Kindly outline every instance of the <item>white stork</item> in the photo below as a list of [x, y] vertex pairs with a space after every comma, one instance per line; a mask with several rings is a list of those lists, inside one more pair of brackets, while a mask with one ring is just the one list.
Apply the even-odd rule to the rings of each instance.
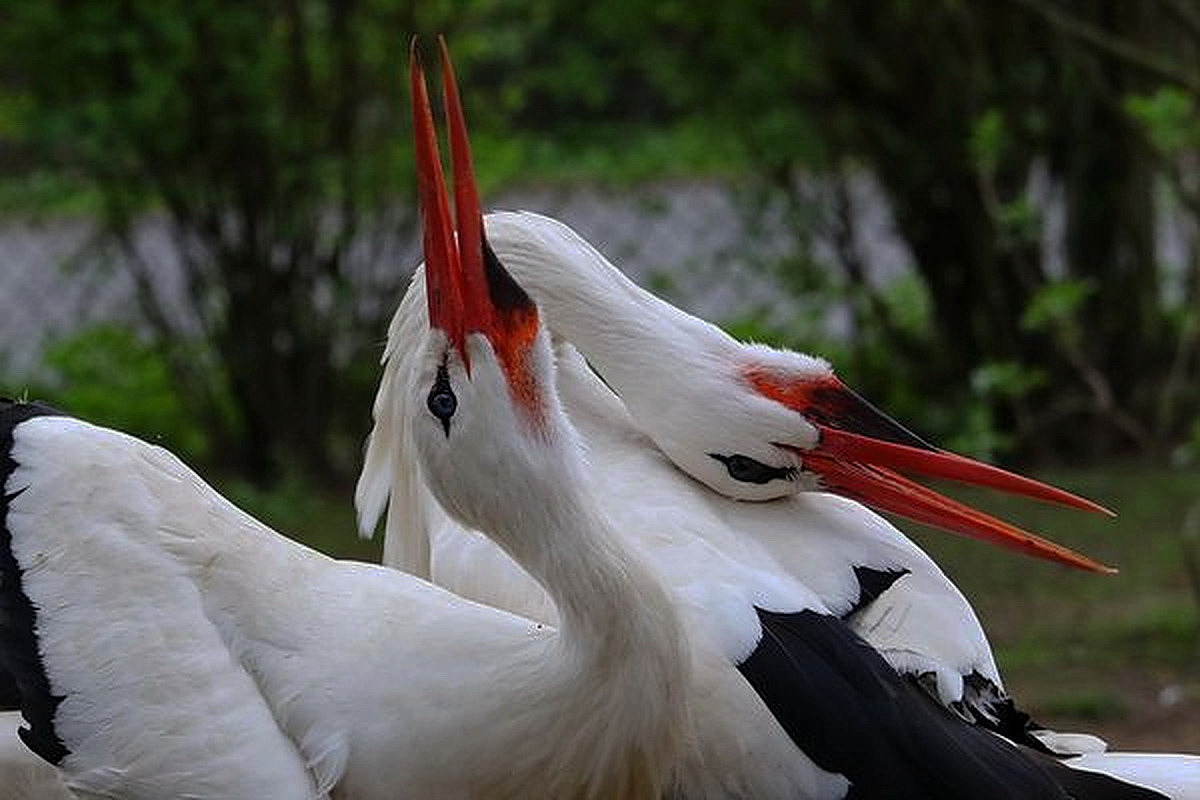
[[[405, 425], [425, 486], [462, 524], [486, 530], [545, 587], [556, 604], [557, 630], [461, 598], [393, 570], [330, 560], [277, 536], [224, 501], [174, 458], [157, 447], [26, 404], [0, 403], [0, 661], [16, 677], [28, 726], [21, 738], [63, 771], [72, 789], [93, 797], [439, 798], [536, 797], [1019, 797], [1162, 796], [1029, 754], [955, 716], [899, 676], [882, 658], [829, 613], [771, 610], [771, 598], [796, 599], [791, 583], [758, 593], [760, 618], [771, 639], [742, 661], [761, 681], [730, 668], [692, 676], [713, 648], [681, 626], [690, 623], [623, 541], [586, 483], [578, 441], [553, 392], [553, 359], [534, 307], [486, 246], [461, 139], [456, 146], [457, 246], [438, 172], [431, 125], [420, 101], [417, 122], [426, 234], [429, 319], [422, 368], [412, 374]], [[694, 759], [702, 724], [719, 724], [723, 713], [776, 730], [781, 752], [760, 736], [742, 770], [794, 773], [799, 755], [780, 725], [825, 726], [810, 755], [846, 768], [836, 774], [808, 765], [815, 792], [734, 791], [713, 764]], [[790, 711], [782, 714], [776, 692], [788, 692]], [[414, 66], [414, 92], [423, 98], [423, 82]]]
[[[1106, 567], [909, 482], [886, 467], [891, 466], [977, 483], [1096, 511], [1100, 507], [1059, 490], [934, 449], [851, 393], [820, 359], [736, 342], [719, 329], [680, 311], [636, 286], [568, 227], [536, 214], [490, 214], [487, 238], [496, 255], [538, 302], [557, 340], [558, 390], [588, 449], [589, 478], [634, 548], [645, 554], [674, 592], [701, 654], [700, 679], [732, 684], [735, 667], [757, 693], [694, 707], [701, 781], [686, 784], [692, 796], [837, 796], [838, 786], [825, 773], [847, 777], [846, 753], [819, 753], [832, 720], [806, 704], [805, 690], [775, 682], [789, 673], [761, 665], [795, 614], [859, 634], [901, 673], [913, 677], [959, 715], [1023, 744], [1074, 751], [1103, 749], [1094, 737], [1053, 735], [1030, 724], [1005, 695], [988, 643], [969, 604], [929, 558], [891, 525], [858, 504], [813, 489], [827, 489], [936, 525], [1100, 572]], [[506, 554], [446, 516], [426, 488], [418, 465], [410, 458], [404, 393], [415, 358], [409, 344], [423, 325], [423, 276], [419, 270], [391, 326], [372, 434], [356, 497], [362, 529], [368, 536], [387, 505], [385, 562], [430, 578], [462, 594], [553, 623], [555, 611], [545, 594]], [[466, 154], [468, 139], [449, 64], [445, 61], [451, 146]], [[871, 779], [890, 780], [881, 768], [875, 777], [849, 776], [856, 787]], [[777, 723], [763, 725], [763, 704]], [[781, 734], [795, 745], [790, 756]]]
[[[545, 798], [657, 798], [666, 794], [686, 725], [687, 649], [676, 611], [656, 579], [624, 548], [585, 482], [577, 441], [553, 391], [553, 358], [534, 306], [494, 259], [484, 260], [480, 219], [460, 219], [458, 246], [439, 186], [423, 184], [430, 324], [423, 336], [423, 369], [414, 377], [412, 432], [430, 489], [465, 524], [487, 531], [551, 593], [561, 622], [556, 629], [461, 598], [412, 576], [379, 566], [335, 561], [279, 536], [226, 502], [169, 453], [135, 439], [56, 414], [41, 405], [4, 402], [0, 409], [0, 661], [21, 689], [25, 744], [60, 769], [70, 790], [96, 798]], [[437, 150], [420, 150], [428, 179]], [[423, 88], [419, 67], [414, 62], [413, 83]]]

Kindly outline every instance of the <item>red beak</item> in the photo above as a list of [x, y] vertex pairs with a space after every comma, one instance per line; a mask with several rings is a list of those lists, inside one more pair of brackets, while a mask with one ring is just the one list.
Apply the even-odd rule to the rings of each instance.
[[459, 246], [449, 208], [448, 196], [424, 74], [414, 36], [410, 45], [410, 79], [418, 186], [418, 201], [421, 214], [426, 271], [425, 278], [429, 326], [442, 330], [459, 354], [469, 372], [470, 365], [465, 343], [466, 329], [463, 276]]
[[465, 339], [472, 333], [481, 333], [489, 340], [508, 378], [514, 397], [533, 414], [537, 413], [538, 400], [530, 382], [525, 358], [540, 326], [535, 305], [504, 268], [490, 248], [484, 234], [480, 200], [473, 169], [464, 113], [445, 40], [439, 37], [449, 143], [453, 168], [455, 219], [451, 218], [448, 196], [425, 79], [414, 36], [410, 48], [410, 70], [419, 202], [422, 216], [428, 312], [431, 327], [441, 329], [458, 352], [469, 375], [470, 365]]
[[1112, 516], [1112, 512], [1095, 503], [1055, 487], [932, 446], [868, 403], [833, 376], [816, 380], [785, 383], [781, 377], [765, 371], [748, 370], [745, 377], [758, 392], [801, 413], [819, 432], [818, 444], [808, 449], [782, 443], [778, 445], [799, 454], [804, 469], [816, 474], [825, 490], [862, 502], [876, 509], [1073, 567], [1101, 573], [1112, 573], [1117, 570], [947, 497], [901, 475], [896, 470], [957, 481]]

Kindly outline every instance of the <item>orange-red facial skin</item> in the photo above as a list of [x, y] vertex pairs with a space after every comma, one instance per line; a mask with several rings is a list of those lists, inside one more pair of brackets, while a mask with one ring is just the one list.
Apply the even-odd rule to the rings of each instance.
[[816, 422], [828, 422], [819, 416], [812, 416], [812, 412], [819, 414], [824, 406], [821, 402], [822, 395], [840, 393], [845, 387], [841, 381], [832, 375], [816, 377], [810, 379], [800, 380], [785, 377], [771, 370], [757, 366], [749, 366], [742, 369], [742, 376], [756, 392], [785, 406], [794, 410], [799, 410]]
[[[533, 367], [531, 363], [532, 347], [526, 346], [505, 346], [496, 351], [502, 369], [506, 376], [511, 398], [516, 406], [521, 409], [533, 427], [539, 431], [545, 431], [546, 414], [539, 385], [534, 376]], [[523, 328], [517, 333], [524, 334]]]
[[776, 372], [757, 366], [743, 368], [742, 376], [757, 393], [803, 415], [811, 424], [850, 431], [886, 442], [890, 442], [927, 450], [937, 449], [877, 410], [832, 374], [803, 378], [785, 377]]
[[479, 329], [491, 343], [508, 383], [511, 398], [538, 430], [544, 429], [545, 417], [542, 397], [532, 360], [535, 340], [540, 329], [540, 319], [536, 306], [503, 270], [496, 257], [488, 252], [483, 259], [485, 266], [481, 273], [488, 297], [483, 325]]

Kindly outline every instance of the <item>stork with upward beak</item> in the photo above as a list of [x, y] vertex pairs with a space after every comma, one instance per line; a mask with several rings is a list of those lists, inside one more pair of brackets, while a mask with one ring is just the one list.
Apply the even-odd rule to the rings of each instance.
[[[56, 414], [42, 405], [5, 402], [0, 406], [0, 664], [16, 677], [26, 726], [20, 736], [32, 750], [57, 767], [70, 789], [85, 797], [142, 798], [506, 798], [659, 798], [670, 791], [685, 729], [689, 660], [677, 613], [655, 576], [624, 546], [584, 481], [578, 442], [554, 394], [553, 359], [536, 308], [488, 250], [473, 201], [459, 193], [457, 231], [449, 211], [430, 120], [418, 104], [417, 139], [427, 265], [427, 326], [421, 337], [422, 363], [408, 388], [409, 426], [429, 489], [465, 525], [485, 530], [554, 597], [559, 624], [554, 628], [467, 600], [395, 569], [329, 559], [272, 532], [225, 501], [169, 453], [130, 437]], [[414, 57], [413, 91], [424, 94], [424, 75]]]

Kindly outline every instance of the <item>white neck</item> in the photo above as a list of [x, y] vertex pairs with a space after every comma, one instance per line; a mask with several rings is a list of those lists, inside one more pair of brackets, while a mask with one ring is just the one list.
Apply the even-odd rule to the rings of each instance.
[[671, 775], [679, 759], [687, 717], [686, 698], [690, 677], [689, 655], [673, 604], [653, 577], [620, 546], [606, 519], [581, 498], [562, 493], [546, 504], [539, 502], [546, 538], [531, 538], [527, 519], [518, 532], [495, 527], [488, 534], [505, 542], [513, 556], [543, 585], [559, 609], [559, 637], [522, 680], [529, 691], [514, 691], [515, 705], [540, 708], [536, 730], [558, 750], [546, 771], [545, 797], [641, 798], [655, 800], [669, 794]]
[[[630, 657], [659, 658], [669, 663], [679, 640], [679, 622], [667, 594], [649, 570], [623, 546], [621, 538], [589, 493], [573, 491], [575, 481], [567, 479], [552, 494], [538, 493], [536, 502], [527, 501], [511, 519], [492, 524], [488, 533], [544, 587], [557, 606], [563, 639], [577, 653], [592, 653], [607, 647], [630, 647], [651, 643]], [[530, 525], [533, 516], [539, 521]]]
[[581, 348], [591, 363], [612, 384], [630, 388], [643, 385], [668, 387], [670, 377], [659, 374], [666, 363], [686, 371], [691, 365], [678, 362], [682, 357], [710, 364], [713, 360], [733, 364], [740, 345], [720, 328], [684, 312], [636, 285], [570, 228], [554, 220], [527, 212], [490, 214], [486, 219], [489, 236], [498, 257], [538, 304], [551, 331]]
[[[513, 726], [509, 735], [519, 741], [534, 735], [555, 745], [546, 749], [545, 773], [585, 788], [580, 797], [659, 797], [676, 761], [685, 719], [690, 656], [673, 602], [655, 577], [625, 547], [586, 482], [578, 441], [552, 391], [542, 395], [543, 415], [536, 434], [523, 426], [527, 423], [495, 387], [504, 385], [495, 357], [481, 337], [470, 337], [472, 381], [459, 387], [462, 406], [479, 409], [473, 418], [460, 413], [461, 427], [446, 440], [441, 429], [431, 425], [417, 443], [432, 491], [447, 510], [468, 524], [484, 530], [545, 588], [558, 610], [559, 633], [536, 658], [522, 657], [505, 670], [512, 678], [503, 700], [514, 708], [496, 708], [497, 716], [523, 718], [527, 727]], [[547, 341], [540, 340], [532, 353], [533, 371], [553, 386], [553, 367]], [[545, 796], [576, 796], [566, 785]]]

